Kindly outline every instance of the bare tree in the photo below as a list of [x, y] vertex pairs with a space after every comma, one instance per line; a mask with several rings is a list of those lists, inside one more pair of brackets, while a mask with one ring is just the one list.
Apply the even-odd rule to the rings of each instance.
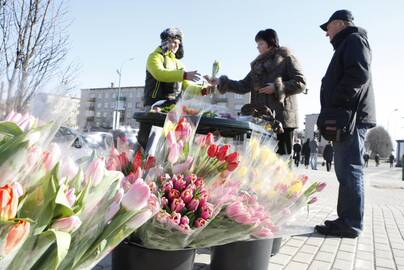
[[388, 157], [393, 149], [392, 141], [390, 136], [386, 129], [380, 126], [377, 126], [377, 127], [370, 129], [366, 137], [366, 141], [365, 143], [367, 147], [371, 152], [372, 157], [373, 156], [377, 153], [383, 158]]
[[43, 84], [55, 76], [60, 70], [67, 52], [68, 40], [68, 35], [66, 29], [68, 25], [66, 13], [63, 0], [0, 0], [3, 4], [0, 13], [0, 29], [1, 33], [0, 64], [1, 94], [6, 98], [6, 112], [14, 109], [19, 111], [23, 111], [32, 97]]

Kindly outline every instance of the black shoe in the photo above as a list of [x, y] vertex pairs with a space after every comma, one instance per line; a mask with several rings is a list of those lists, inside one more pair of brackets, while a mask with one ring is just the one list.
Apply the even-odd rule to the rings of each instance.
[[330, 227], [322, 225], [318, 225], [314, 227], [316, 228], [315, 229], [319, 234], [326, 235], [334, 236], [344, 238], [354, 238], [358, 237], [359, 233], [352, 229], [347, 230], [343, 230], [339, 228]]
[[324, 222], [325, 226], [332, 228], [337, 227], [341, 227], [339, 226], [340, 222], [339, 218], [338, 218], [334, 220], [325, 220]]

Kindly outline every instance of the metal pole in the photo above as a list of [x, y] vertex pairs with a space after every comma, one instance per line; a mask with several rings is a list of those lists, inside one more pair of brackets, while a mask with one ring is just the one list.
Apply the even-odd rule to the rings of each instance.
[[128, 62], [133, 60], [135, 58], [130, 58], [124, 61], [123, 61], [118, 71], [117, 69], [116, 71], [119, 77], [118, 86], [118, 91], [115, 109], [113, 119], [113, 129], [115, 130], [119, 128], [120, 126], [120, 108], [121, 88], [121, 83], [122, 71], [124, 64], [126, 64]]

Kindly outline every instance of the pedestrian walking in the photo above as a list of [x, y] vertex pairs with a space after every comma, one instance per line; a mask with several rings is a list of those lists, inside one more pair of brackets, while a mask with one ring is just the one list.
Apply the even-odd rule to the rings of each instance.
[[302, 147], [298, 138], [293, 146], [293, 156], [294, 162], [296, 167], [299, 167], [299, 165], [301, 157], [301, 153]]
[[320, 114], [325, 112], [329, 109], [343, 108], [352, 112], [354, 124], [353, 132], [338, 141], [334, 142], [334, 163], [336, 175], [339, 183], [337, 210], [338, 218], [334, 220], [326, 220], [323, 225], [315, 226], [316, 231], [321, 234], [342, 237], [356, 238], [361, 232], [363, 228], [364, 204], [363, 161], [365, 135], [368, 129], [376, 125], [374, 96], [372, 84], [371, 65], [371, 51], [366, 32], [363, 28], [355, 26], [353, 22], [354, 18], [351, 12], [347, 10], [338, 10], [330, 17], [328, 21], [320, 26], [327, 34], [334, 49], [334, 53], [326, 72], [323, 78], [320, 93], [321, 109]]
[[363, 156], [364, 162], [364, 166], [367, 167], [368, 167], [368, 162], [370, 157], [368, 153], [365, 153]]
[[332, 170], [331, 169], [334, 153], [334, 150], [331, 142], [327, 142], [329, 143], [325, 146], [323, 153], [323, 157], [325, 161], [326, 165], [327, 172], [328, 171]]
[[307, 139], [305, 143], [303, 144], [302, 149], [302, 154], [304, 158], [304, 165], [306, 169], [308, 168], [310, 159], [310, 148], [309, 143], [310, 145], [310, 139]]
[[393, 153], [391, 153], [389, 157], [390, 168], [392, 168], [395, 160], [395, 157]]
[[374, 158], [376, 167], [378, 167], [380, 163], [380, 155], [377, 153], [376, 153]]
[[318, 147], [318, 142], [316, 138], [314, 136], [313, 139], [309, 142], [310, 152], [310, 165], [312, 170], [317, 170], [317, 165]]

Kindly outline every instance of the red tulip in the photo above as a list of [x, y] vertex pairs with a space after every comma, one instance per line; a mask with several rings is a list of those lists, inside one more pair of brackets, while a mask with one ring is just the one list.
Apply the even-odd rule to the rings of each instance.
[[6, 186], [0, 187], [0, 220], [8, 220], [14, 218], [16, 215], [18, 203], [18, 195], [16, 191], [13, 187], [9, 185], [4, 185]]
[[218, 151], [216, 156], [219, 160], [224, 161], [227, 155], [227, 151], [228, 151], [230, 147], [231, 146], [226, 144], [226, 145], [221, 146]]
[[24, 241], [28, 235], [30, 231], [30, 223], [22, 220], [20, 220], [11, 228], [7, 236], [5, 245], [4, 250], [6, 255], [7, 254]]
[[149, 169], [154, 167], [156, 164], [156, 157], [152, 156], [149, 156], [144, 167], [144, 170], [149, 170]]
[[233, 171], [238, 167], [239, 163], [239, 161], [235, 161], [235, 162], [228, 163], [227, 166], [227, 170], [229, 171]]
[[238, 152], [234, 152], [226, 156], [226, 162], [230, 163], [237, 162], [239, 158], [239, 156]]
[[216, 156], [218, 152], [218, 146], [215, 144], [211, 144], [209, 147], [207, 152], [209, 157], [213, 158], [216, 157]]

